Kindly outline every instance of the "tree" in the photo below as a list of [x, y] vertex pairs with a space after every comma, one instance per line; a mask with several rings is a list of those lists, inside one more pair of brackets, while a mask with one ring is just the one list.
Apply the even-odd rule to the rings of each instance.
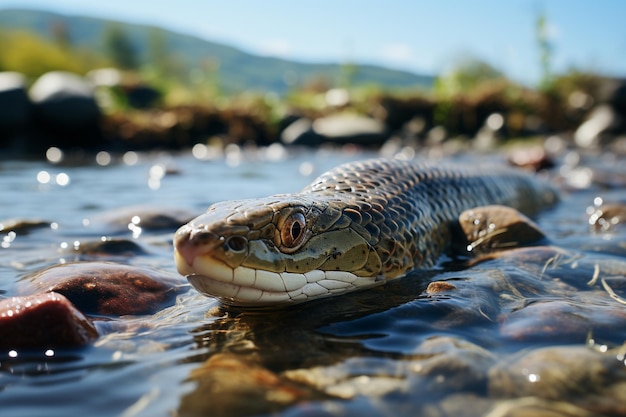
[[103, 36], [104, 38], [104, 45], [107, 55], [111, 60], [115, 66], [121, 69], [131, 70], [138, 69], [139, 65], [137, 53], [132, 41], [122, 27], [118, 24], [112, 24], [107, 27]]

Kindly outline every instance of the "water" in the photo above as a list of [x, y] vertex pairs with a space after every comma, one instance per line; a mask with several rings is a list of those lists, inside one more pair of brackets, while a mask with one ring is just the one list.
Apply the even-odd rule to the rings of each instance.
[[[252, 312], [221, 309], [219, 303], [187, 289], [174, 304], [153, 315], [124, 317], [96, 322], [101, 337], [87, 348], [41, 352], [0, 353], [0, 409], [14, 416], [120, 415], [125, 416], [215, 415], [238, 416], [278, 413], [290, 416], [317, 415], [482, 415], [510, 410], [559, 413], [620, 415], [624, 410], [622, 388], [626, 382], [622, 344], [626, 338], [626, 310], [601, 283], [607, 283], [620, 297], [626, 264], [623, 228], [609, 233], [590, 233], [586, 211], [599, 195], [607, 201], [620, 199], [624, 189], [593, 186], [564, 193], [564, 202], [536, 218], [553, 246], [525, 250], [468, 268], [450, 263], [430, 272], [411, 275], [380, 288], [300, 305], [285, 310]], [[46, 267], [76, 261], [109, 261], [176, 274], [170, 245], [174, 228], [143, 230], [129, 218], [155, 212], [181, 213], [182, 217], [201, 213], [212, 202], [298, 191], [323, 171], [343, 162], [377, 156], [373, 153], [336, 151], [291, 152], [274, 149], [259, 151], [237, 151], [206, 161], [187, 154], [153, 154], [116, 160], [103, 167], [95, 163], [5, 161], [0, 163], [0, 219], [44, 220], [49, 225], [14, 234], [0, 231], [0, 298], [20, 293], [21, 278]], [[105, 239], [123, 239], [136, 243], [143, 251], [131, 253], [91, 254], [80, 249]], [[453, 284], [456, 290], [437, 294], [424, 291], [432, 280]], [[608, 168], [602, 155], [585, 162], [602, 172], [619, 173], [619, 168]], [[480, 163], [485, 156], [466, 156], [471, 162]], [[559, 372], [548, 365], [559, 361]]]

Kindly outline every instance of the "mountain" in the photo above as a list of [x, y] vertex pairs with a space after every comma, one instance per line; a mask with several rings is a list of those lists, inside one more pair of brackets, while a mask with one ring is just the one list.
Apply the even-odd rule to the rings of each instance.
[[277, 58], [254, 55], [233, 47], [184, 34], [170, 31], [153, 26], [120, 22], [92, 17], [63, 15], [44, 11], [21, 9], [0, 9], [0, 28], [9, 29], [26, 29], [44, 37], [50, 37], [54, 27], [62, 27], [70, 44], [104, 52], [103, 35], [113, 25], [121, 30], [129, 39], [141, 62], [147, 62], [156, 36], [164, 49], [175, 58], [178, 64], [190, 69], [210, 62], [219, 68], [219, 87], [222, 92], [231, 93], [247, 90], [270, 91], [282, 94], [288, 91], [291, 85], [304, 83], [317, 78], [335, 81], [349, 72], [352, 85], [375, 84], [384, 88], [397, 89], [432, 86], [434, 77], [426, 75], [420, 75], [405, 71], [395, 70], [373, 65], [357, 64], [348, 67], [337, 63], [320, 64], [300, 62]]

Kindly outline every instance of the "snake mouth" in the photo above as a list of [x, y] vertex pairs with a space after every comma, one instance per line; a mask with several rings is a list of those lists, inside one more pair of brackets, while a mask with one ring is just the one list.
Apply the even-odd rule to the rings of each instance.
[[383, 283], [374, 277], [360, 277], [350, 272], [313, 270], [305, 273], [274, 272], [240, 266], [233, 269], [225, 264], [206, 255], [195, 257], [190, 265], [177, 251], [175, 257], [177, 267], [180, 273], [186, 276], [191, 285], [202, 294], [219, 298], [227, 304], [238, 306], [261, 306], [290, 304], [353, 291], [357, 289], [370, 287]]

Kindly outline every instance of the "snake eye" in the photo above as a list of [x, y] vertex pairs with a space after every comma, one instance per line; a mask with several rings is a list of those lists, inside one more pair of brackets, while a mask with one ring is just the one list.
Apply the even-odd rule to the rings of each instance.
[[297, 249], [303, 242], [306, 235], [306, 220], [303, 214], [299, 212], [297, 212], [290, 215], [285, 221], [280, 230], [281, 240], [283, 246], [288, 249]]

